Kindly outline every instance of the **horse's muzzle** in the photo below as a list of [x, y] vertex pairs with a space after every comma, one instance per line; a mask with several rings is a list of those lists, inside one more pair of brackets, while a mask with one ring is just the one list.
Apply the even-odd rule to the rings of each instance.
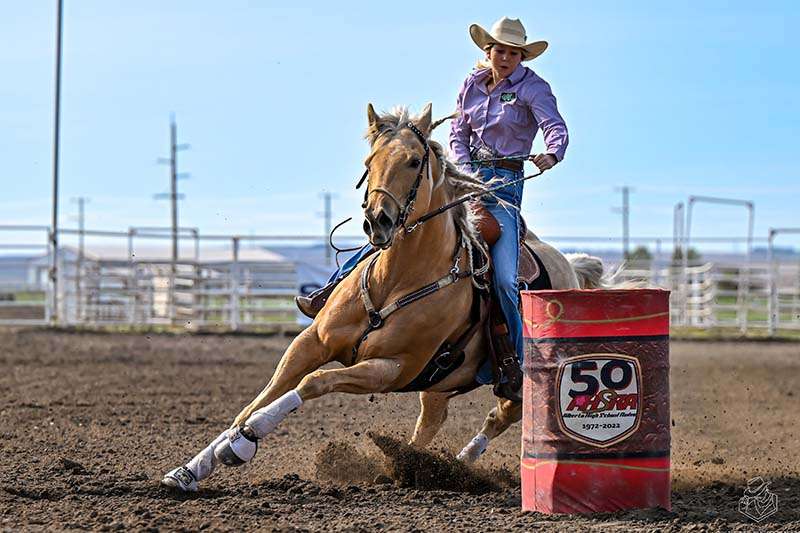
[[379, 209], [376, 216], [371, 210], [365, 210], [364, 230], [372, 245], [383, 249], [388, 248], [391, 244], [393, 239], [396, 222], [386, 213], [384, 209]]

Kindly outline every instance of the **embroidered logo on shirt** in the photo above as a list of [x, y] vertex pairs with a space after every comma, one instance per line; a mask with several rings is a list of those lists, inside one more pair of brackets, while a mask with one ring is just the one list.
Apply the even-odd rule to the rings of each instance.
[[515, 101], [517, 96], [515, 92], [505, 92], [501, 94], [500, 99], [501, 102], [511, 102]]

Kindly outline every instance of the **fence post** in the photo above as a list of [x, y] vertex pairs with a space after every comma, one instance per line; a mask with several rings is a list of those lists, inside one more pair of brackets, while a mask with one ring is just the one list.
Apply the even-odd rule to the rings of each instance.
[[239, 237], [233, 237], [232, 241], [233, 251], [233, 263], [231, 267], [231, 306], [230, 326], [232, 330], [237, 331], [239, 324], [239, 288], [240, 284], [239, 259], [239, 246], [240, 242]]
[[774, 262], [774, 251], [773, 249], [776, 230], [770, 227], [769, 233], [767, 258], [769, 275], [768, 279], [769, 287], [768, 310], [768, 332], [769, 336], [773, 336], [776, 330], [778, 319], [776, 278], [777, 274]]
[[752, 252], [753, 231], [754, 223], [754, 206], [753, 202], [746, 202], [746, 206], [748, 210], [748, 229], [746, 258], [744, 270], [740, 269], [739, 274], [739, 280], [737, 289], [737, 310], [741, 333], [746, 334], [748, 329], [749, 311], [749, 293]]
[[137, 291], [138, 282], [136, 274], [136, 267], [134, 259], [134, 254], [133, 241], [135, 230], [134, 228], [129, 228], [128, 233], [128, 243], [127, 254], [129, 265], [128, 287], [129, 287], [131, 298], [129, 299], [130, 305], [130, 309], [128, 314], [129, 324], [134, 325], [136, 321], [138, 290]]

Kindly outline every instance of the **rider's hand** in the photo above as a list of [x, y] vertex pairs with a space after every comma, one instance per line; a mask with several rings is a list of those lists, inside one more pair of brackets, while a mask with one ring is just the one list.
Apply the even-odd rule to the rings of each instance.
[[528, 157], [528, 159], [536, 165], [540, 171], [544, 171], [554, 167], [556, 165], [557, 161], [556, 157], [552, 154], [537, 154]]

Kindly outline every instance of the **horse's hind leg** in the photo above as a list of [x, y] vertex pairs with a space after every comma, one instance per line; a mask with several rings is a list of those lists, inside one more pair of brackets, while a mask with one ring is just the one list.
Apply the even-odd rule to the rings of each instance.
[[458, 455], [457, 458], [467, 463], [471, 463], [477, 460], [485, 451], [490, 441], [500, 435], [513, 424], [521, 420], [522, 410], [522, 403], [502, 399], [498, 399], [498, 405], [489, 412], [480, 431], [462, 450]]
[[420, 392], [419, 396], [421, 409], [410, 444], [422, 448], [426, 447], [432, 440], [446, 420], [448, 413], [448, 406], [450, 393], [446, 392]]
[[[308, 374], [328, 362], [330, 357], [316, 334], [316, 328], [312, 326], [300, 334], [288, 347], [268, 384], [261, 392], [237, 417], [232, 427], [240, 426], [259, 408], [283, 398], [290, 391]], [[184, 466], [174, 469], [165, 475], [162, 484], [186, 491], [197, 491], [197, 482], [211, 475], [221, 461], [214, 452], [229, 436], [229, 430], [221, 433], [205, 448]], [[292, 407], [284, 401], [283, 408]]]

